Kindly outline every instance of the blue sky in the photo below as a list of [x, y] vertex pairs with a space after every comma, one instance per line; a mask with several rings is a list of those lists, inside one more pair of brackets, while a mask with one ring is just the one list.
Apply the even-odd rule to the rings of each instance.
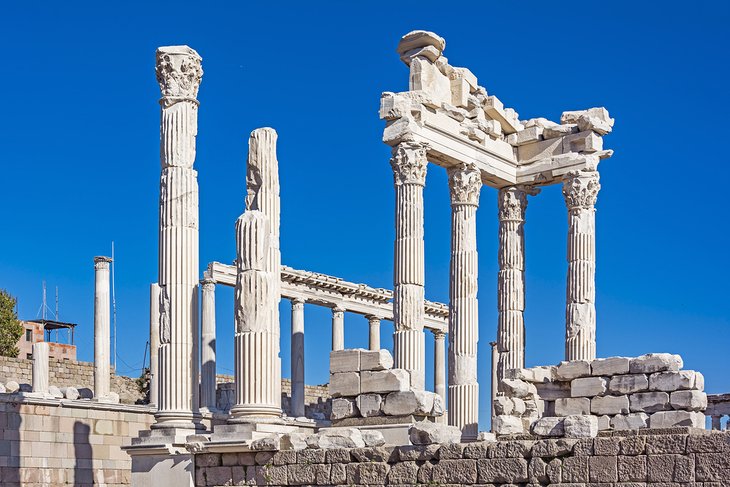
[[[606, 105], [617, 124], [604, 143], [616, 154], [601, 165], [602, 188], [597, 203], [597, 293], [599, 357], [665, 351], [683, 354], [686, 366], [705, 373], [708, 392], [730, 392], [728, 371], [729, 291], [727, 178], [728, 44], [729, 9], [727, 2], [620, 2], [567, 5], [545, 2], [489, 2], [444, 6], [442, 2], [271, 3], [208, 2], [204, 4], [127, 2], [123, 4], [14, 4], [4, 6], [0, 21], [4, 72], [0, 80], [4, 115], [0, 120], [3, 222], [0, 241], [0, 286], [18, 297], [20, 318], [34, 318], [41, 302], [41, 281], [60, 289], [60, 318], [78, 323], [79, 359], [93, 358], [93, 255], [108, 254], [115, 240], [119, 372], [138, 375], [148, 331], [148, 285], [156, 279], [159, 160], [159, 90], [154, 77], [154, 50], [159, 45], [188, 44], [202, 54], [205, 73], [201, 89], [197, 163], [200, 188], [201, 272], [208, 261], [234, 259], [234, 223], [243, 206], [247, 135], [256, 127], [271, 126], [278, 130], [282, 205], [282, 263], [380, 287], [392, 287], [393, 191], [388, 148], [380, 141], [383, 125], [377, 115], [380, 92], [407, 89], [408, 72], [394, 51], [400, 36], [413, 29], [431, 29], [447, 39], [446, 55], [454, 66], [468, 66], [486, 89], [527, 118], [542, 116], [558, 121], [561, 111]], [[563, 356], [567, 223], [560, 188], [551, 186], [529, 202], [526, 231], [527, 273], [527, 365], [557, 363]], [[482, 425], [486, 427], [489, 391], [489, 345], [496, 332], [497, 219], [495, 190], [484, 188], [478, 218], [480, 265], [480, 369], [483, 402]], [[430, 166], [426, 190], [426, 297], [444, 302], [448, 299], [449, 213], [448, 191], [444, 170]], [[329, 311], [306, 306], [306, 379], [309, 384], [327, 382], [326, 355], [330, 345]], [[218, 292], [219, 373], [232, 373], [232, 290]], [[346, 347], [366, 346], [368, 329], [364, 318], [346, 315]], [[289, 305], [282, 302], [282, 365], [289, 376]], [[383, 346], [390, 346], [391, 324], [383, 325]]]

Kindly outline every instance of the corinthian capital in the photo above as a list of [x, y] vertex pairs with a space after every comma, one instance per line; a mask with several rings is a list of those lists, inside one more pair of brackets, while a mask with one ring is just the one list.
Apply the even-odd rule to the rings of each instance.
[[592, 208], [595, 204], [597, 199], [597, 195], [600, 189], [599, 174], [597, 171], [571, 171], [565, 175], [562, 190], [566, 204], [569, 209], [578, 208]]
[[500, 189], [498, 195], [499, 217], [499, 221], [524, 221], [525, 217], [525, 212], [527, 205], [527, 196], [537, 194], [540, 190], [532, 187], [519, 185], [517, 186], [511, 186]]
[[475, 164], [469, 164], [463, 163], [458, 166], [447, 169], [452, 204], [466, 204], [478, 206], [479, 202], [480, 191], [482, 186], [481, 175]]
[[110, 257], [102, 256], [95, 256], [94, 259], [95, 269], [108, 269], [112, 260]]
[[394, 174], [394, 181], [396, 186], [407, 184], [416, 184], [424, 187], [428, 164], [427, 155], [428, 145], [424, 143], [408, 142], [402, 142], [393, 150], [393, 154], [391, 158], [391, 164]]
[[203, 291], [206, 292], [215, 292], [216, 282], [214, 279], [210, 278], [205, 278], [200, 281]]
[[196, 51], [187, 46], [165, 46], [157, 49], [156, 56], [156, 75], [162, 93], [163, 103], [170, 104], [184, 100], [196, 100], [203, 72], [201, 63], [202, 59]]

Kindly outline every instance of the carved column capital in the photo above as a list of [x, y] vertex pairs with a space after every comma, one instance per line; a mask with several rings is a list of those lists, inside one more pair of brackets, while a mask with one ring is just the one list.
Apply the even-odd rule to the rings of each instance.
[[194, 50], [187, 46], [165, 46], [157, 49], [156, 58], [156, 77], [161, 89], [162, 97], [161, 104], [169, 106], [180, 101], [192, 101], [197, 103], [196, 99], [203, 73], [201, 56]]
[[540, 190], [530, 186], [518, 185], [516, 186], [511, 186], [500, 189], [498, 195], [499, 217], [499, 221], [524, 221], [528, 195], [536, 195]]
[[365, 317], [368, 321], [370, 324], [377, 323], [381, 323], [379, 322], [383, 319], [379, 316], [373, 315], [365, 315]]
[[202, 288], [204, 292], [213, 292], [215, 291], [215, 287], [217, 283], [214, 279], [210, 278], [205, 278], [200, 281]]
[[109, 257], [103, 256], [97, 256], [95, 257], [94, 258], [94, 264], [95, 269], [108, 269], [110, 264], [113, 260]]
[[296, 308], [298, 309], [303, 307], [306, 301], [305, 299], [301, 298], [293, 298], [289, 301], [291, 301], [292, 308]]
[[346, 311], [345, 308], [344, 308], [339, 305], [336, 305], [332, 307], [332, 311], [333, 315], [338, 313], [341, 314], [345, 312]]
[[434, 339], [439, 340], [444, 340], [446, 336], [446, 334], [444, 331], [438, 330], [432, 330], [432, 333], [434, 337]]
[[592, 208], [595, 204], [597, 199], [597, 195], [600, 189], [599, 174], [597, 171], [571, 171], [564, 176], [562, 190], [568, 209], [581, 208]]
[[475, 164], [469, 164], [463, 163], [458, 166], [452, 167], [447, 170], [452, 205], [464, 204], [478, 206], [479, 202], [480, 191], [482, 186], [481, 175]]
[[413, 142], [402, 142], [393, 149], [391, 160], [391, 164], [394, 174], [394, 182], [396, 186], [407, 184], [413, 184], [425, 186], [425, 182], [428, 162], [427, 157], [428, 144]]

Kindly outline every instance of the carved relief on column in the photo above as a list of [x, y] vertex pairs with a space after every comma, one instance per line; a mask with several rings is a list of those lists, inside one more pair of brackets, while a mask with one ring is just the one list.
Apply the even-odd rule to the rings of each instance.
[[464, 164], [447, 170], [451, 196], [452, 210], [449, 317], [449, 425], [461, 427], [464, 440], [476, 439], [478, 432], [478, 408], [479, 389], [477, 378], [478, 310], [477, 292], [478, 288], [478, 260], [476, 236], [476, 215], [482, 183], [480, 172], [474, 164]]
[[403, 142], [393, 149], [391, 164], [393, 170], [396, 195], [395, 224], [396, 235], [394, 257], [394, 345], [395, 367], [410, 370], [413, 388], [423, 389], [425, 381], [425, 338], [423, 332], [424, 316], [424, 234], [423, 191], [427, 170], [427, 144], [412, 142]]
[[291, 377], [292, 384], [291, 401], [291, 415], [295, 417], [305, 416], [304, 378], [305, 376], [304, 349], [304, 299], [296, 298], [291, 300]]
[[563, 183], [563, 193], [568, 211], [568, 248], [567, 255], [568, 263], [566, 309], [566, 360], [593, 360], [596, 356], [595, 275], [595, 205], [600, 187], [598, 171], [572, 171], [565, 175]]
[[201, 338], [201, 374], [200, 387], [201, 393], [200, 406], [212, 410], [216, 409], [216, 333], [215, 298], [216, 281], [210, 278], [206, 278], [201, 281], [202, 295], [202, 315]]
[[524, 367], [525, 359], [525, 330], [524, 326], [525, 292], [524, 275], [525, 267], [524, 244], [524, 226], [528, 195], [538, 194], [538, 189], [519, 185], [502, 188], [498, 195], [499, 239], [498, 310], [497, 352], [498, 356], [497, 375], [499, 381], [503, 378], [505, 370]]
[[161, 162], [159, 258], [160, 312], [160, 337], [158, 379], [159, 401], [154, 428], [179, 427], [189, 429], [195, 427], [194, 420], [197, 416], [198, 387], [196, 346], [198, 333], [198, 275], [199, 271], [198, 200], [197, 174], [194, 169], [198, 103], [196, 99], [202, 76], [201, 57], [188, 46], [168, 46], [157, 49], [157, 77], [162, 95], [160, 103], [162, 109], [160, 147]]
[[381, 318], [377, 316], [371, 315], [367, 315], [366, 318], [368, 320], [369, 328], [369, 350], [373, 351], [380, 350], [380, 328]]

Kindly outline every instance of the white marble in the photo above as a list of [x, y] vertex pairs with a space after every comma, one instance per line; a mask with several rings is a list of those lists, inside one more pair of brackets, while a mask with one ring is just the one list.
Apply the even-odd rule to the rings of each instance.
[[369, 327], [369, 350], [375, 351], [380, 349], [380, 324], [381, 320], [378, 316], [372, 315], [367, 315], [366, 317], [368, 321]]
[[201, 281], [202, 294], [201, 327], [201, 352], [200, 397], [200, 406], [209, 410], [216, 410], [216, 328], [215, 305], [215, 293], [216, 283], [213, 279], [207, 278]]
[[112, 258], [99, 256], [94, 258], [95, 278], [94, 311], [94, 398], [100, 400], [106, 399], [110, 392], [110, 265]]
[[446, 334], [441, 332], [434, 332], [434, 392], [440, 396], [446, 402], [446, 371], [445, 354], [446, 350], [445, 345], [445, 341]]
[[150, 369], [149, 402], [150, 406], [156, 407], [159, 401], [159, 364], [158, 362], [159, 358], [158, 351], [160, 343], [159, 338], [159, 325], [160, 321], [159, 312], [160, 288], [156, 282], [150, 285], [150, 314], [149, 318], [150, 352]]
[[46, 395], [49, 391], [49, 344], [46, 342], [35, 342], [32, 347], [32, 355], [33, 359], [32, 366], [32, 389], [33, 393]]
[[344, 350], [344, 315], [345, 309], [338, 306], [332, 307], [332, 350], [335, 351]]
[[301, 299], [293, 299], [291, 302], [291, 355], [290, 359], [291, 367], [291, 402], [292, 416], [299, 417], [305, 415], [305, 403], [304, 390], [305, 366], [304, 355], [305, 349], [304, 306], [305, 302]]

